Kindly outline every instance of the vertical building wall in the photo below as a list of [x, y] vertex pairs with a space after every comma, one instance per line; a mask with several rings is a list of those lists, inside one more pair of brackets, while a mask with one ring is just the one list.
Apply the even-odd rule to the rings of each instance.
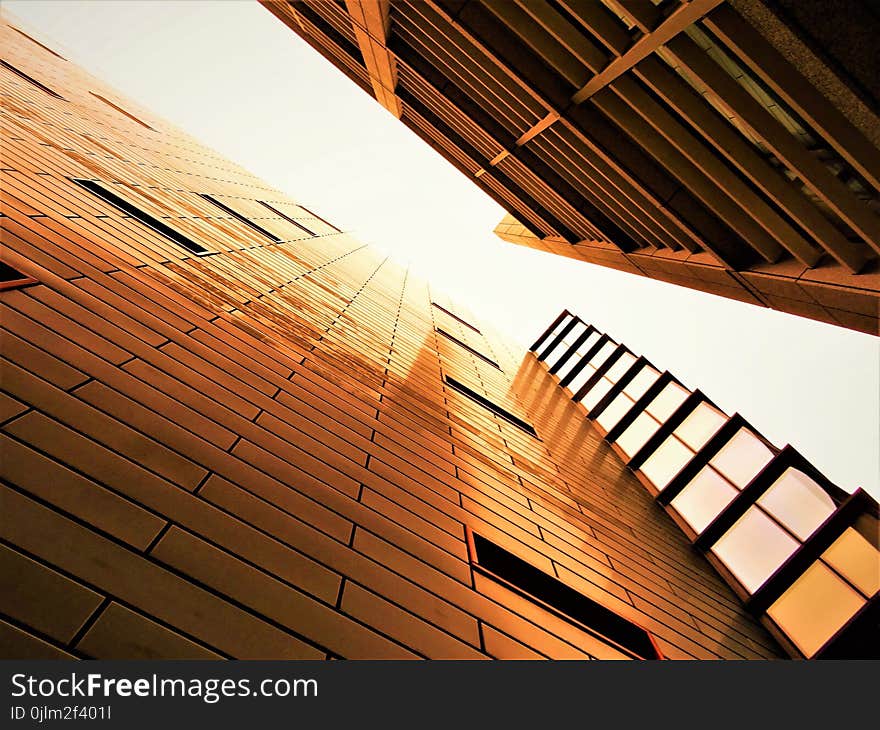
[[[626, 652], [471, 566], [465, 532], [470, 529], [650, 632], [665, 657], [774, 658], [780, 651], [589, 425], [566, 414], [575, 407], [533, 357], [511, 347], [414, 276], [3, 23], [3, 262], [22, 276], [8, 274], [2, 293], [3, 361], [0, 419], [3, 482], [0, 492], [0, 656], [7, 657], [435, 658], [617, 658]], [[537, 437], [445, 382], [447, 376], [536, 430]], [[72, 179], [93, 180], [132, 207], [125, 213]], [[169, 238], [163, 225], [205, 250], [198, 255]]]

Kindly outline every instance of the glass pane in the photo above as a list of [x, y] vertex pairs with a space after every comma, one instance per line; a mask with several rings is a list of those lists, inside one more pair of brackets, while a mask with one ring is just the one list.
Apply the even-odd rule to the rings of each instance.
[[826, 551], [823, 555], [823, 559], [838, 571], [868, 597], [873, 596], [880, 588], [880, 552], [854, 528], [847, 528], [842, 534]]
[[792, 640], [807, 657], [811, 656], [863, 606], [864, 599], [818, 560], [804, 572], [780, 598], [766, 612]]
[[553, 367], [572, 345], [579, 335], [585, 331], [586, 327], [585, 323], [579, 322], [574, 327], [570, 333], [551, 351], [545, 359], [549, 367]]
[[540, 352], [549, 345], [573, 317], [571, 315], [567, 315], [556, 327], [554, 327], [550, 334], [540, 342], [537, 351]]
[[614, 351], [619, 346], [612, 342], [606, 342], [596, 355], [591, 359], [590, 364], [593, 368], [598, 368]]
[[798, 548], [799, 544], [766, 515], [756, 508], [752, 506], [711, 549], [724, 563], [741, 583], [750, 593], [754, 593], [787, 558]]
[[641, 470], [659, 490], [663, 490], [669, 482], [692, 457], [694, 452], [671, 435], [664, 441], [644, 463]]
[[706, 466], [697, 475], [682, 491], [679, 495], [672, 500], [671, 505], [688, 523], [697, 533], [701, 533], [723, 509], [727, 507], [740, 492], [710, 467]]
[[631, 353], [624, 353], [609, 369], [605, 376], [613, 383], [616, 383], [631, 366], [632, 366], [636, 359]]
[[596, 420], [602, 427], [607, 432], [616, 425], [621, 418], [627, 413], [634, 404], [632, 400], [624, 393], [619, 393], [607, 408], [600, 414]]
[[660, 422], [665, 422], [668, 418], [684, 401], [690, 392], [675, 383], [669, 383], [653, 401], [647, 406], [646, 410], [656, 417]]
[[624, 388], [624, 392], [628, 394], [634, 401], [639, 399], [659, 377], [660, 373], [653, 368], [645, 366], [638, 373], [628, 385]]
[[567, 387], [567, 388], [572, 394], [577, 393], [590, 377], [595, 373], [595, 369], [591, 365], [587, 364], [574, 378]]
[[740, 429], [710, 462], [714, 467], [740, 488], [745, 487], [751, 480], [773, 457], [773, 452], [759, 439], [752, 433], [746, 429]]
[[706, 403], [702, 403], [674, 430], [675, 434], [696, 451], [700, 449], [723, 424], [728, 420], [726, 416]]
[[641, 413], [634, 421], [621, 435], [616, 442], [629, 457], [632, 457], [660, 427], [659, 423], [646, 413]]
[[835, 509], [835, 504], [823, 489], [814, 481], [798, 470], [789, 467], [779, 478], [757, 501], [763, 507], [802, 540], [806, 539]]
[[584, 397], [581, 402], [590, 410], [602, 399], [613, 386], [612, 382], [603, 376], [588, 392]]
[[601, 335], [593, 331], [587, 339], [578, 349], [574, 356], [569, 359], [569, 360], [558, 372], [560, 379], [565, 378], [574, 367], [596, 342]]

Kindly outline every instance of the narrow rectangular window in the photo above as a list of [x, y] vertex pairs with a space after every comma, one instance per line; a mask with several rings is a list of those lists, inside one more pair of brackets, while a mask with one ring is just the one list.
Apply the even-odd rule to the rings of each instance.
[[247, 218], [230, 207], [219, 201], [209, 194], [201, 193], [200, 197], [210, 202], [233, 217], [264, 236], [276, 243], [281, 243], [282, 239], [273, 234]]
[[470, 561], [474, 567], [518, 593], [523, 595], [564, 618], [586, 628], [636, 658], [643, 659], [663, 659], [662, 655], [649, 632], [586, 596], [489, 540], [466, 528]]
[[152, 131], [156, 131], [152, 127], [133, 115], [104, 97], [94, 92], [90, 91], [89, 93], [93, 96], [123, 115], [127, 117], [142, 126]]
[[0, 261], [0, 291], [3, 291], [15, 288], [19, 288], [39, 283], [37, 280], [18, 271], [4, 262]]
[[493, 360], [441, 328], [437, 327], [435, 329], [437, 332], [472, 354], [496, 368], [500, 370], [501, 369], [497, 363]]
[[473, 400], [488, 410], [533, 436], [537, 439], [537, 433], [532, 425], [523, 420], [492, 402], [483, 396], [448, 375], [445, 375], [445, 383], [455, 390]]
[[72, 178], [74, 182], [94, 195], [106, 201], [122, 212], [130, 216], [191, 252], [198, 255], [205, 255], [212, 252], [175, 230], [160, 220], [141, 210], [134, 205], [115, 194], [96, 181]]
[[288, 222], [307, 233], [309, 235], [314, 237], [318, 235], [305, 226], [268, 203], [264, 201], [256, 201], [258, 202], [269, 210]]
[[9, 27], [16, 32], [23, 36], [30, 41], [40, 47], [47, 51], [58, 58], [66, 61], [67, 59], [62, 56], [52, 49], [37, 40], [18, 28], [10, 25]]
[[439, 304], [435, 302], [431, 302], [432, 306], [443, 312], [455, 320], [479, 334], [482, 332], [476, 327], [463, 319], [449, 310]]
[[342, 232], [336, 226], [330, 223], [326, 220], [320, 216], [311, 211], [304, 206], [300, 204], [298, 204], [300, 208], [306, 211], [311, 216], [322, 222], [329, 227], [338, 232]]
[[34, 86], [40, 89], [46, 93], [56, 98], [63, 100], [64, 97], [27, 74], [21, 71], [4, 60], [0, 60], [0, 65]]

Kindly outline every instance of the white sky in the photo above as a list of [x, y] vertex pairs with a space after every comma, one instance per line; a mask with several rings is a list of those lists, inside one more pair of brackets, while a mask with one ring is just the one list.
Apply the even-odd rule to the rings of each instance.
[[406, 261], [436, 286], [526, 347], [566, 307], [662, 369], [669, 369], [690, 388], [699, 388], [729, 413], [739, 412], [776, 445], [790, 443], [848, 492], [860, 486], [880, 496], [880, 339], [843, 329], [508, 244], [491, 234], [504, 211], [266, 10], [253, 1], [3, 0], [3, 6], [29, 32], [132, 98], [260, 176], [342, 228]]

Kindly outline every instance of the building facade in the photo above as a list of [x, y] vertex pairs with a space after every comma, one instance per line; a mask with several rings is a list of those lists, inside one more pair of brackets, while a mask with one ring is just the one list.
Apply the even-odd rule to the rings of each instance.
[[880, 129], [877, 55], [872, 48], [880, 27], [880, 13], [874, 4], [851, 0], [594, 0], [590, 2], [497, 0], [363, 0], [342, 2], [262, 0], [263, 5], [420, 136], [510, 213], [495, 232], [510, 242], [877, 335], [880, 294]]
[[792, 656], [812, 658], [875, 658], [880, 656], [880, 556], [877, 501], [858, 488], [852, 495], [837, 487], [790, 445], [778, 449], [739, 414], [727, 415], [700, 390], [690, 390], [668, 371], [663, 371], [566, 310], [530, 348], [560, 388], [581, 408], [581, 416], [598, 432], [691, 541]]
[[518, 351], [413, 275], [68, 62], [35, 38], [2, 22], [3, 157], [2, 348], [0, 531], [0, 655], [4, 658], [776, 658], [786, 652], [663, 510], [537, 356]]

